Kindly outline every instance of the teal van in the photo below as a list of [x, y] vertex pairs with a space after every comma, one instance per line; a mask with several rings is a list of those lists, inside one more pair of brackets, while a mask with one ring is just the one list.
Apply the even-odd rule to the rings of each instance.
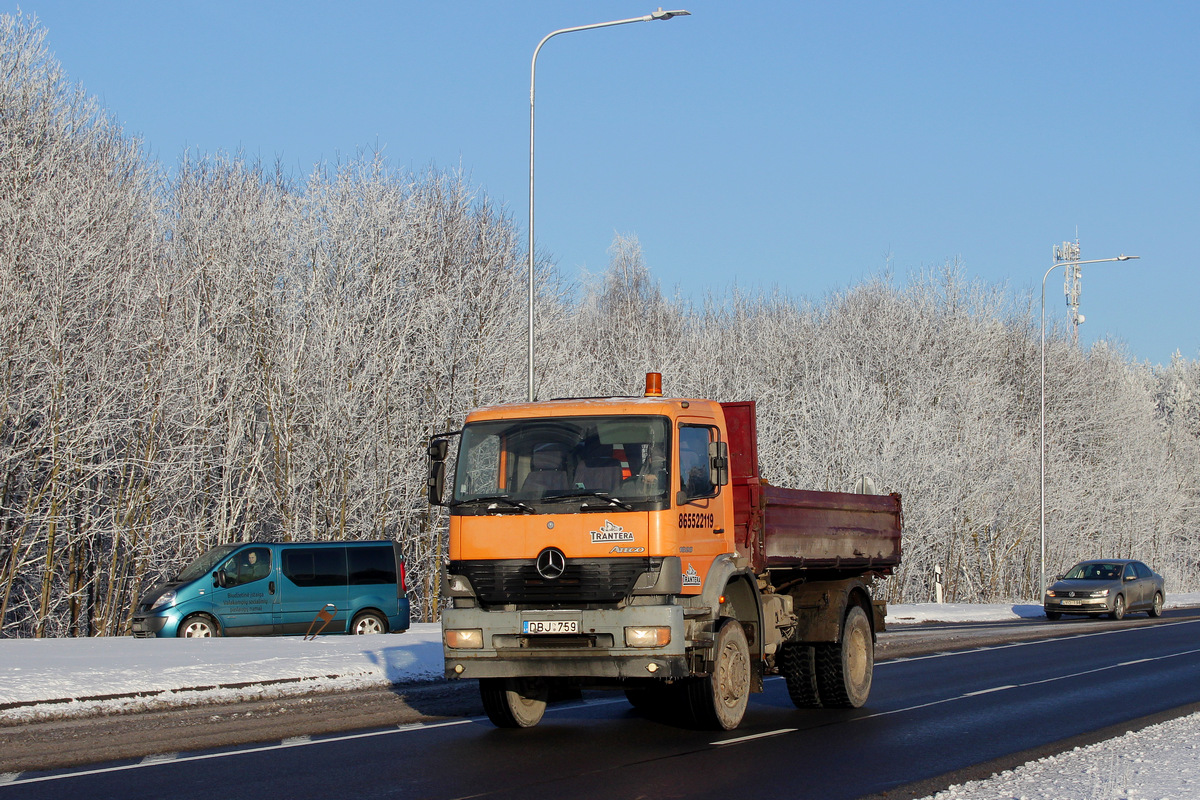
[[244, 543], [219, 546], [198, 557], [174, 579], [151, 589], [144, 597], [131, 621], [134, 637], [194, 637], [304, 634], [323, 625], [319, 613], [333, 614], [322, 632], [358, 634], [402, 632], [410, 626], [410, 609], [406, 594], [404, 564], [399, 545], [390, 541], [368, 541], [362, 542]]

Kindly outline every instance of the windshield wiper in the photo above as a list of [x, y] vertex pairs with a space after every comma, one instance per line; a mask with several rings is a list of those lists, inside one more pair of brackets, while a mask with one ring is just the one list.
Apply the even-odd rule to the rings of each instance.
[[508, 506], [519, 510], [524, 513], [535, 513], [534, 509], [525, 503], [512, 499], [506, 495], [494, 495], [492, 496], [484, 496], [460, 501], [454, 504], [455, 507], [469, 505], [473, 505], [479, 503], [493, 503], [498, 502], [507, 504]]
[[557, 494], [543, 498], [548, 501], [585, 497], [593, 497], [603, 500], [610, 505], [616, 506], [626, 510], [633, 510], [633, 506], [605, 492], [585, 490], [561, 494]]

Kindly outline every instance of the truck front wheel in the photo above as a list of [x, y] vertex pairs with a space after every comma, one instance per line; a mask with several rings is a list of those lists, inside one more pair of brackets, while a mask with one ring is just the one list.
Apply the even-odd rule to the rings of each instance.
[[871, 627], [866, 613], [861, 606], [854, 605], [849, 608], [844, 619], [841, 641], [836, 643], [823, 643], [815, 646], [816, 666], [816, 676], [822, 706], [827, 707], [859, 708], [864, 704], [869, 696], [873, 673], [873, 641]]
[[545, 680], [532, 678], [484, 678], [479, 681], [481, 698], [488, 717], [499, 728], [524, 728], [536, 726], [544, 714], [549, 693], [549, 686]]
[[736, 619], [725, 618], [720, 621], [714, 641], [714, 661], [709, 675], [692, 681], [688, 687], [688, 697], [693, 716], [698, 724], [706, 728], [731, 730], [740, 725], [745, 713], [750, 692], [751, 672], [748, 643], [742, 626]]

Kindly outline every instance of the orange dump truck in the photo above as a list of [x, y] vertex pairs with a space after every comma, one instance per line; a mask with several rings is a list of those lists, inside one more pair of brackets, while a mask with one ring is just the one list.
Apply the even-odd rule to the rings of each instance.
[[[633, 705], [714, 728], [731, 730], [741, 723], [750, 693], [762, 690], [764, 675], [782, 673], [797, 707], [859, 707], [871, 688], [875, 632], [883, 628], [883, 607], [872, 596], [873, 585], [901, 562], [901, 496], [789, 490], [769, 485], [759, 475], [754, 403], [662, 398], [658, 374], [650, 374], [645, 397], [565, 399], [490, 407], [470, 412], [461, 431], [435, 436], [430, 443], [429, 499], [449, 509], [449, 559], [442, 581], [442, 623], [446, 677], [477, 679], [489, 718], [500, 727], [530, 727], [540, 720], [551, 690], [565, 686], [623, 689]], [[459, 437], [449, 496], [444, 498], [450, 442]]]

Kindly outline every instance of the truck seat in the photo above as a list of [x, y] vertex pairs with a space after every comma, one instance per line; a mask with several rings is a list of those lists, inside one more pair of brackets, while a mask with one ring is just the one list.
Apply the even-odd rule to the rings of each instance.
[[559, 444], [544, 444], [535, 449], [531, 457], [531, 470], [522, 485], [522, 492], [542, 494], [546, 491], [556, 491], [568, 488], [566, 466], [566, 449]]

